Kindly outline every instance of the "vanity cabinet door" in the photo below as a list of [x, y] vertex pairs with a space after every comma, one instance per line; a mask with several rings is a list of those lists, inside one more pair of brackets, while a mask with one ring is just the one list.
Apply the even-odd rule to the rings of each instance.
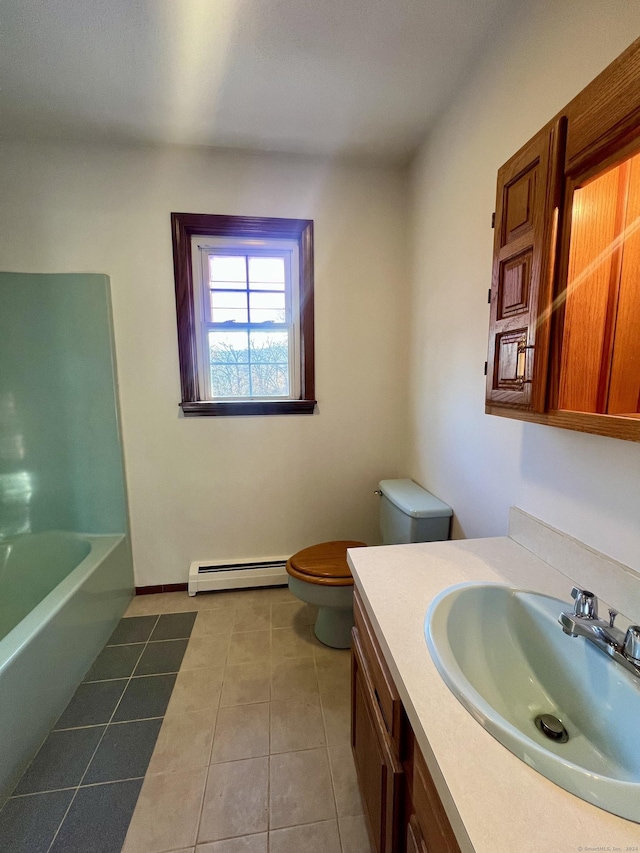
[[552, 298], [565, 133], [565, 120], [560, 119], [539, 132], [499, 170], [496, 207], [486, 394], [487, 412], [492, 405], [543, 412], [545, 408], [550, 334], [550, 309]]
[[460, 849], [443, 805], [420, 748], [414, 742], [413, 769], [413, 774], [411, 794], [414, 812], [409, 822], [408, 833], [411, 828], [411, 822], [414, 822], [415, 831], [419, 831], [422, 838], [423, 848], [417, 847], [421, 851], [434, 851], [434, 853], [460, 853]]
[[423, 836], [415, 815], [412, 815], [407, 828], [407, 844], [406, 853], [429, 853], [429, 849]]
[[376, 853], [399, 853], [398, 834], [400, 823], [400, 805], [402, 769], [392, 747], [391, 741], [374, 695], [357, 630], [354, 628], [352, 652], [352, 722], [351, 733], [352, 747], [363, 803]]

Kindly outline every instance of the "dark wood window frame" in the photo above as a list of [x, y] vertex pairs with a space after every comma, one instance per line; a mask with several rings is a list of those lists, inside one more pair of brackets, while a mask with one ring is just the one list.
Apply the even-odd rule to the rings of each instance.
[[[316, 405], [314, 374], [314, 288], [313, 265], [313, 220], [179, 213], [171, 213], [179, 355], [182, 396], [181, 407], [186, 416], [214, 416], [312, 414]], [[300, 395], [298, 399], [274, 400], [219, 401], [202, 400], [200, 395], [197, 354], [191, 243], [193, 236], [242, 238], [287, 239], [296, 241], [299, 248], [299, 274], [300, 370]]]

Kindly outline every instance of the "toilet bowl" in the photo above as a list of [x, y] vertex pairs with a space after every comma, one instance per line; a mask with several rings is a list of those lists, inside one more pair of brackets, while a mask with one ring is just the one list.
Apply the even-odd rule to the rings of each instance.
[[[314, 630], [316, 636], [323, 644], [336, 648], [349, 648], [351, 644], [351, 629], [353, 625], [353, 579], [347, 563], [347, 549], [366, 546], [362, 541], [339, 540], [320, 543], [297, 552], [286, 562], [289, 589], [298, 599], [319, 607]], [[444, 540], [448, 539], [452, 509], [444, 503], [410, 479], [381, 480], [378, 493], [381, 497], [380, 524], [384, 545]]]
[[300, 599], [319, 608], [314, 629], [316, 637], [323, 643], [334, 648], [349, 648], [351, 643], [350, 633], [353, 623], [353, 579], [347, 563], [346, 555], [349, 548], [366, 547], [366, 543], [352, 540], [342, 540], [321, 543], [296, 552], [287, 562], [286, 569], [289, 575], [288, 582], [290, 591]]

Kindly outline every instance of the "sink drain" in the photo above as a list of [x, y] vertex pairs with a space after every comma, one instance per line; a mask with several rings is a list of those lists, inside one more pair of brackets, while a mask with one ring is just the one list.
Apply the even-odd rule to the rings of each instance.
[[535, 725], [545, 736], [554, 741], [560, 743], [564, 743], [568, 741], [568, 734], [565, 728], [559, 719], [550, 714], [540, 714], [535, 719]]

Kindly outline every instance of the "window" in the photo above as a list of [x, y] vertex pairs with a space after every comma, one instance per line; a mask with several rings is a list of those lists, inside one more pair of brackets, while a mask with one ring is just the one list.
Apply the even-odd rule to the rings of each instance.
[[313, 221], [173, 213], [172, 222], [178, 332], [183, 411], [187, 415], [311, 414], [314, 409], [313, 307]]

